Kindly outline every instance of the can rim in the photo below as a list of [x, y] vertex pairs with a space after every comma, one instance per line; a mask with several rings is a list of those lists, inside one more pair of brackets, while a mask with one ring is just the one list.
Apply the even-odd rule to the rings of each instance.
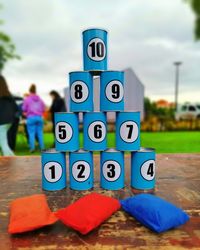
[[155, 152], [155, 148], [152, 148], [148, 147], [150, 148], [145, 147], [141, 147], [138, 151], [132, 152], [134, 153], [138, 153], [151, 152]]
[[74, 112], [69, 111], [65, 112], [55, 112], [55, 116], [57, 114], [77, 114]]
[[92, 154], [92, 151], [86, 150], [82, 148], [79, 149], [73, 152], [70, 152], [70, 154], [73, 153], [71, 154], [85, 153], [90, 153], [91, 152]]
[[104, 29], [98, 28], [89, 28], [84, 30], [83, 29], [82, 34], [86, 32], [86, 31], [93, 30], [97, 30], [106, 31], [104, 32], [108, 33], [108, 31]]
[[123, 153], [123, 151], [118, 150], [115, 148], [109, 148], [107, 149], [101, 153], [105, 152], [112, 153], [121, 153], [119, 152]]
[[86, 71], [82, 70], [84, 71], [78, 70], [80, 71], [71, 71], [67, 74], [78, 73], [90, 73], [90, 71]]
[[87, 112], [82, 112], [85, 113], [89, 114], [96, 113], [107, 113], [103, 111], [89, 111]]
[[42, 150], [42, 153], [51, 153], [49, 154], [58, 153], [63, 153], [63, 152], [58, 151], [54, 148], [50, 148]]

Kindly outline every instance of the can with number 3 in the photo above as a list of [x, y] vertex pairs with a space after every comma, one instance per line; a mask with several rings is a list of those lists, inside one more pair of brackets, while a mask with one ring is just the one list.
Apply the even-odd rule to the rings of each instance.
[[151, 192], [154, 190], [155, 184], [155, 150], [151, 148], [141, 148], [140, 150], [136, 152], [132, 152], [131, 159], [131, 187], [133, 188], [133, 192], [135, 193], [142, 192]]
[[107, 70], [107, 31], [100, 29], [88, 29], [83, 32], [83, 53], [84, 71], [90, 71], [97, 72], [105, 70]]
[[49, 191], [53, 191], [60, 190], [66, 187], [67, 182], [66, 177], [66, 164], [65, 153], [55, 151], [55, 149], [50, 149], [48, 150], [44, 150], [42, 153], [42, 188], [45, 190]]

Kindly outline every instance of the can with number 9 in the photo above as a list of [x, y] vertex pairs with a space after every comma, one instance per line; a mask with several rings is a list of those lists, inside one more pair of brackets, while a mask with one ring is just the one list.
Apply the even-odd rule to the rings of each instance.
[[60, 190], [66, 187], [67, 183], [66, 176], [66, 164], [65, 153], [55, 151], [55, 149], [51, 149], [47, 150], [44, 150], [42, 153], [42, 180], [42, 188], [45, 190], [49, 191], [53, 191]]
[[124, 153], [120, 151], [118, 151], [114, 149], [109, 149], [101, 153], [101, 159], [100, 178], [100, 186], [105, 189], [110, 190], [116, 190], [124, 188]]
[[81, 150], [74, 152], [69, 153], [69, 174], [70, 184], [70, 188], [74, 190], [87, 190], [92, 188], [93, 186], [93, 156], [92, 152], [83, 150], [81, 148]]
[[55, 147], [57, 151], [65, 152], [68, 151], [75, 151], [79, 149], [79, 129], [78, 114], [67, 112], [69, 113], [64, 112], [62, 113], [55, 113]]
[[125, 112], [118, 112], [116, 115], [116, 146], [117, 150], [128, 151], [135, 151], [140, 149], [140, 112], [132, 112], [129, 111]]
[[71, 72], [69, 73], [70, 87], [70, 111], [73, 112], [82, 112], [93, 111], [93, 78], [90, 72], [83, 72], [79, 71], [81, 72]]
[[140, 192], [146, 192], [144, 191], [152, 192], [155, 187], [155, 150], [151, 148], [141, 148], [140, 150], [136, 152], [132, 152], [131, 159], [131, 187], [133, 188], [133, 192], [135, 193]]
[[124, 72], [120, 71], [106, 71], [101, 73], [100, 78], [100, 110], [103, 111], [124, 111]]
[[101, 151], [106, 149], [107, 147], [107, 142], [106, 137], [107, 133], [106, 118], [106, 114], [102, 112], [87, 112], [89, 113], [84, 113], [83, 120], [83, 124], [84, 124], [83, 128], [83, 132], [84, 140], [83, 147], [85, 150], [94, 151]]
[[107, 70], [107, 33], [105, 30], [99, 29], [88, 29], [83, 32], [83, 55], [84, 71], [90, 71], [97, 72], [105, 70]]

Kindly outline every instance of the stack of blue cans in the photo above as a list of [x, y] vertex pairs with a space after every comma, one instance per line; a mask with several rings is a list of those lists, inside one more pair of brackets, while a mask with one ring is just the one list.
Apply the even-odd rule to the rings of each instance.
[[[69, 112], [59, 113], [55, 113], [55, 150], [47, 150], [42, 153], [42, 185], [44, 190], [59, 190], [65, 188], [67, 184], [66, 165], [65, 154], [69, 152], [69, 185], [71, 189], [78, 190], [87, 190], [93, 188], [94, 180], [94, 172], [93, 151], [100, 151], [100, 185], [103, 189], [112, 190], [118, 190], [124, 188], [125, 184], [125, 173], [127, 166], [125, 162], [124, 152], [127, 151], [131, 152], [131, 187], [136, 190], [152, 190], [155, 185], [155, 153], [154, 149], [140, 147], [140, 112], [128, 111], [124, 111], [124, 71], [118, 71], [108, 70], [108, 66], [107, 35], [107, 31], [100, 29], [88, 29], [83, 32], [83, 65], [84, 71], [69, 72], [70, 98], [70, 107]], [[116, 112], [116, 119], [115, 124], [116, 131], [115, 148], [109, 149], [107, 142], [107, 112]], [[100, 76], [100, 111], [94, 111], [93, 89], [94, 79], [96, 76]], [[79, 112], [83, 113], [83, 148], [80, 148], [79, 141]]]

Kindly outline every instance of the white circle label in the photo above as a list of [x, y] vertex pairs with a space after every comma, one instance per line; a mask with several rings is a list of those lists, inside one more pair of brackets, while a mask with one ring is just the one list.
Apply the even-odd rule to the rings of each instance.
[[110, 101], [115, 103], [120, 102], [123, 98], [124, 94], [124, 90], [123, 86], [121, 82], [117, 80], [112, 80], [114, 81], [109, 82], [106, 87], [106, 96]]
[[88, 87], [85, 82], [80, 81], [76, 81], [72, 83], [70, 90], [71, 99], [75, 102], [78, 103], [84, 102], [88, 97], [89, 93]]
[[58, 181], [58, 179], [59, 181], [62, 175], [62, 171], [63, 173], [61, 165], [57, 162], [49, 162], [45, 164], [44, 169], [44, 176], [47, 181], [53, 183]]
[[87, 55], [88, 53], [89, 58], [95, 61], [100, 61], [104, 59], [106, 55], [106, 48], [103, 40], [99, 38], [94, 38], [90, 40], [88, 44], [87, 51]]
[[106, 136], [106, 127], [104, 123], [100, 121], [96, 121], [94, 122], [93, 122], [89, 125], [88, 130], [88, 134], [91, 140], [95, 142], [100, 142], [104, 140]]
[[141, 167], [141, 174], [144, 179], [150, 181], [154, 179], [155, 175], [155, 160], [149, 160], [145, 162], [144, 162], [142, 166]]
[[127, 121], [123, 123], [122, 124], [120, 128], [120, 135], [123, 141], [130, 143], [134, 142], [138, 137], [139, 131], [137, 123], [133, 121]]
[[115, 181], [120, 177], [121, 171], [121, 167], [119, 163], [115, 161], [110, 160], [105, 162], [104, 163], [102, 169], [104, 178], [107, 180], [113, 182], [111, 181]]
[[82, 161], [78, 161], [74, 163], [72, 167], [72, 174], [75, 180], [79, 182], [83, 182], [87, 180], [89, 178], [91, 170], [90, 171], [90, 166], [88, 162]]
[[58, 122], [56, 125], [55, 130], [56, 140], [61, 143], [65, 143], [69, 141], [72, 138], [73, 132], [72, 128], [68, 123], [64, 122]]

